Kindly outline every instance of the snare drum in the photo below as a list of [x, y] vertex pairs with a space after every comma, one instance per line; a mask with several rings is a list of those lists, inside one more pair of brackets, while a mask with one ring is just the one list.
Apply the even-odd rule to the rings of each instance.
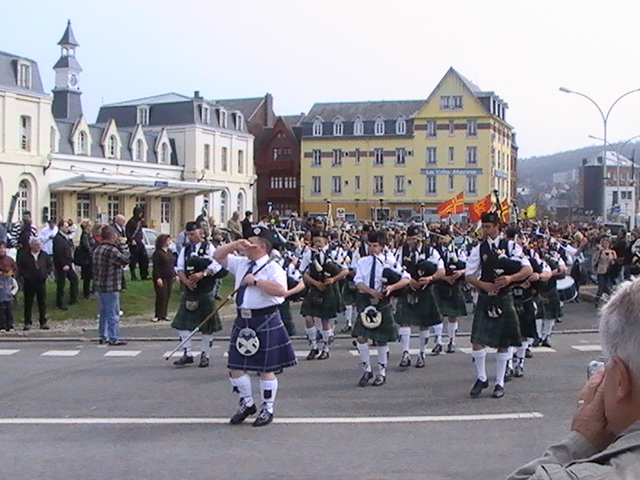
[[567, 277], [557, 280], [557, 288], [558, 294], [560, 301], [565, 302], [569, 302], [575, 299], [578, 294], [574, 279], [568, 275]]

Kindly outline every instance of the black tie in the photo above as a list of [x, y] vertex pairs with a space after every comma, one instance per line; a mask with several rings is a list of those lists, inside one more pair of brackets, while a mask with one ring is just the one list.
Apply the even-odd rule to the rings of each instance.
[[373, 289], [375, 288], [375, 280], [376, 268], [377, 258], [374, 256], [372, 256], [372, 265], [370, 275], [369, 283], [369, 287]]
[[[238, 289], [235, 300], [237, 307], [240, 308], [242, 304], [244, 299], [244, 295], [247, 287], [246, 285], [241, 285]], [[249, 261], [248, 268], [246, 272], [243, 277], [243, 281], [247, 275], [251, 274], [256, 263], [255, 261]]]

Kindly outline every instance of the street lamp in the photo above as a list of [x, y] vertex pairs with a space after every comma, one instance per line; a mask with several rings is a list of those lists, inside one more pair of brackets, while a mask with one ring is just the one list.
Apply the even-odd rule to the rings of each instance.
[[[571, 93], [583, 97], [593, 104], [597, 109], [602, 119], [603, 123], [603, 186], [602, 211], [603, 217], [606, 222], [607, 219], [605, 207], [606, 207], [606, 183], [604, 179], [604, 173], [606, 170], [606, 160], [607, 138], [607, 125], [610, 113], [616, 104], [623, 98], [633, 93], [640, 91], [640, 88], [631, 90], [619, 96], [611, 105], [605, 114], [600, 106], [591, 98], [585, 94], [562, 87], [558, 89], [564, 93]], [[618, 164], [618, 176], [619, 174], [619, 162]]]

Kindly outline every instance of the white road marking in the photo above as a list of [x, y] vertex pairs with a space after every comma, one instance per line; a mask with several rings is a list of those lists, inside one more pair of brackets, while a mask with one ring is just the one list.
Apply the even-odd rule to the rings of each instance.
[[137, 351], [117, 350], [111, 350], [104, 354], [105, 357], [135, 357], [141, 353], [141, 351]]
[[[274, 423], [295, 425], [296, 424], [369, 424], [392, 423], [466, 422], [475, 421], [508, 420], [538, 419], [543, 418], [543, 414], [538, 412], [523, 412], [519, 413], [490, 414], [462, 415], [409, 416], [369, 417], [294, 417], [290, 418], [282, 417], [275, 417]], [[181, 425], [204, 424], [229, 424], [229, 418], [0, 418], [0, 425]]]
[[[547, 347], [543, 347], [539, 346], [541, 347], [531, 347], [532, 354], [533, 353], [558, 353], [555, 349]], [[459, 352], [460, 351], [466, 354], [471, 354], [472, 352], [472, 348], [459, 348]], [[496, 353], [497, 351], [496, 349], [487, 347], [485, 349], [487, 353]]]
[[[173, 358], [181, 357], [183, 354], [182, 350], [177, 352], [173, 353], [174, 354], [170, 356]], [[191, 354], [194, 358], [198, 356], [200, 356], [201, 352], [197, 351], [192, 351]], [[166, 351], [163, 356], [164, 358], [168, 358], [171, 353], [171, 351]]]
[[80, 352], [80, 350], [49, 350], [49, 351], [42, 353], [41, 356], [52, 356], [69, 357], [78, 355]]
[[573, 345], [572, 348], [579, 351], [584, 352], [591, 352], [602, 351], [602, 346], [600, 345]]
[[19, 352], [21, 350], [17, 349], [0, 349], [0, 356], [7, 356], [12, 355]]

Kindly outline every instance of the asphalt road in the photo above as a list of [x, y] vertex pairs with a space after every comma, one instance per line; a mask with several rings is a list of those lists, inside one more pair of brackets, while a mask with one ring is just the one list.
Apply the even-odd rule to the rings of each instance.
[[[90, 479], [162, 479], [166, 478], [303, 479], [498, 479], [543, 452], [546, 446], [566, 435], [578, 393], [585, 381], [587, 361], [598, 356], [598, 335], [591, 333], [554, 335], [551, 351], [536, 351], [533, 359], [527, 361], [525, 377], [508, 382], [504, 399], [491, 399], [489, 390], [477, 400], [467, 396], [475, 378], [470, 356], [464, 352], [427, 358], [427, 368], [399, 370], [399, 344], [392, 345], [387, 385], [379, 388], [355, 386], [361, 373], [349, 339], [336, 340], [329, 361], [304, 361], [281, 374], [274, 424], [259, 430], [248, 425], [232, 427], [226, 423], [237, 404], [225, 371], [224, 342], [215, 343], [211, 368], [175, 368], [162, 356], [175, 345], [161, 341], [132, 342], [118, 350], [85, 342], [1, 342], [0, 347], [0, 405], [0, 460], [4, 478]], [[568, 305], [562, 328], [591, 328], [596, 324], [593, 305]], [[307, 343], [297, 339], [293, 344], [300, 355], [306, 354]], [[492, 354], [487, 362], [490, 380], [495, 367]], [[254, 395], [259, 400], [258, 379], [254, 377]], [[460, 338], [459, 347], [467, 347], [468, 338]]]

